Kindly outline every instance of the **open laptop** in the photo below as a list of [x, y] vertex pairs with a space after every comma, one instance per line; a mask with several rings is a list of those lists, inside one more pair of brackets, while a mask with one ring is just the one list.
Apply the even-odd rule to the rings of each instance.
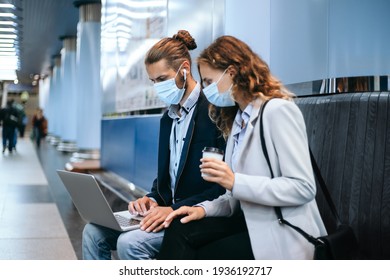
[[101, 190], [98, 183], [93, 175], [61, 170], [57, 170], [58, 174], [69, 193], [80, 215], [85, 221], [120, 231], [127, 231], [137, 229], [141, 226], [139, 224], [143, 217], [131, 215], [128, 210], [117, 212], [113, 212]]

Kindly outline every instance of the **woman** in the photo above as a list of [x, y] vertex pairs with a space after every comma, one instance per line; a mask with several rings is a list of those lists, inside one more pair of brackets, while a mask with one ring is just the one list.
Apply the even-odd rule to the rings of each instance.
[[[228, 139], [224, 161], [210, 158], [201, 159], [200, 170], [211, 175], [203, 178], [208, 181], [218, 183], [228, 191], [216, 200], [204, 202], [193, 207], [182, 207], [172, 213], [166, 218], [165, 224], [167, 228], [175, 217], [183, 216], [180, 220], [169, 227], [160, 254], [160, 258], [175, 258], [176, 245], [183, 251], [190, 250], [180, 233], [185, 232], [183, 224], [206, 217], [229, 216], [241, 208], [244, 213], [249, 234], [242, 233], [209, 244], [214, 255], [216, 248], [225, 248], [221, 258], [227, 258], [230, 246], [238, 248], [230, 257], [235, 258], [236, 253], [250, 247], [251, 252], [244, 253], [245, 258], [250, 258], [252, 252], [255, 259], [313, 259], [314, 247], [298, 233], [287, 226], [279, 224], [275, 211], [275, 206], [281, 207], [284, 218], [314, 236], [325, 235], [326, 231], [322, 221], [315, 201], [316, 187], [310, 159], [305, 125], [303, 117], [299, 109], [292, 100], [292, 96], [271, 73], [266, 63], [243, 42], [231, 36], [222, 36], [201, 53], [198, 59], [198, 64], [206, 96], [211, 103], [222, 108], [220, 114], [215, 114], [215, 107], [210, 109], [210, 115], [222, 132]], [[265, 101], [272, 99], [264, 110], [263, 121], [264, 136], [272, 170], [275, 177], [271, 179], [271, 174], [261, 146], [259, 112]], [[181, 254], [179, 258], [187, 258], [185, 254]], [[192, 252], [187, 256], [197, 256]]]

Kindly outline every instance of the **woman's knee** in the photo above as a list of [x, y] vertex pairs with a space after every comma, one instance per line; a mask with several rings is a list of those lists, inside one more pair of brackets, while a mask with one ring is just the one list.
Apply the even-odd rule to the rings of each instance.
[[180, 218], [175, 218], [171, 223], [168, 228], [165, 229], [165, 234], [169, 234], [170, 235], [172, 234], [177, 237], [179, 236], [186, 235], [192, 230], [192, 224], [185, 224], [181, 223]]
[[160, 249], [162, 241], [163, 235], [163, 231], [156, 233], [150, 233], [140, 230], [135, 230], [124, 233], [120, 235], [117, 241], [117, 252], [120, 259], [127, 259], [131, 260], [148, 259], [155, 258], [155, 254], [156, 255]]

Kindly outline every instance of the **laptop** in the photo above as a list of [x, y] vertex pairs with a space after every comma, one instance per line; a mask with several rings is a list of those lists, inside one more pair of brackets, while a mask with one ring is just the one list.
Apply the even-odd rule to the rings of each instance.
[[89, 223], [92, 223], [120, 231], [128, 231], [140, 228], [140, 221], [142, 220], [142, 216], [129, 214], [131, 213], [127, 210], [118, 212], [113, 212], [101, 190], [99, 184], [93, 175], [62, 170], [56, 170], [59, 176], [69, 193], [73, 202], [82, 218]]

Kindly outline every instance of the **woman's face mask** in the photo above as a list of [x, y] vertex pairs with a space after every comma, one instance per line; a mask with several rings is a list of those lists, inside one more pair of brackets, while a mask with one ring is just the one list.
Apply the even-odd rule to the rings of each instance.
[[184, 74], [184, 81], [183, 88], [179, 89], [176, 84], [175, 80], [183, 64], [179, 67], [179, 68], [174, 78], [160, 82], [154, 84], [154, 88], [156, 91], [158, 96], [161, 100], [167, 104], [171, 105], [172, 104], [178, 104], [181, 100], [183, 96], [185, 91], [186, 77], [186, 71], [185, 69], [183, 70]]
[[231, 85], [227, 91], [220, 93], [217, 86], [220, 81], [225, 74], [227, 70], [227, 68], [222, 74], [217, 81], [212, 83], [204, 88], [203, 91], [205, 95], [209, 102], [216, 106], [221, 107], [227, 107], [234, 106], [235, 102], [232, 96], [231, 87], [232, 89], [233, 84]]

